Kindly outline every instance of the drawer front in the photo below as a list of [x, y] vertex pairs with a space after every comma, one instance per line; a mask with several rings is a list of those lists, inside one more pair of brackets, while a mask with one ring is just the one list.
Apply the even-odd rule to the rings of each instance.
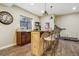
[[26, 40], [25, 42], [26, 38], [26, 37], [23, 33], [21, 36], [21, 40], [22, 44], [26, 44]]
[[22, 32], [22, 40], [24, 43], [25, 44], [29, 43], [31, 39], [31, 37], [30, 32]]

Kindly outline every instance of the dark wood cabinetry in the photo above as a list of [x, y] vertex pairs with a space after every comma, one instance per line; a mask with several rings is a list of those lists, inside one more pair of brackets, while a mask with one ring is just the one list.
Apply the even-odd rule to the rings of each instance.
[[31, 42], [31, 32], [16, 32], [16, 41], [17, 45], [23, 45], [27, 44]]

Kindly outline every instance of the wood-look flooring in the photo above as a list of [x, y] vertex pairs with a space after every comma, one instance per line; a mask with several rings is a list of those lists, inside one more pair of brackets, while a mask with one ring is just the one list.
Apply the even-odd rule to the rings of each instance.
[[55, 55], [58, 56], [79, 56], [79, 42], [70, 41], [64, 40], [59, 40], [59, 42]]
[[[56, 51], [55, 56], [79, 56], [79, 42], [70, 41], [64, 40], [59, 40], [59, 43]], [[17, 46], [11, 47], [6, 49], [0, 50], [0, 56], [31, 56], [31, 45], [29, 44], [27, 45], [21, 46]]]
[[28, 45], [20, 46], [15, 46], [5, 49], [4, 49], [0, 51], [0, 56], [31, 56], [31, 44], [26, 44]]

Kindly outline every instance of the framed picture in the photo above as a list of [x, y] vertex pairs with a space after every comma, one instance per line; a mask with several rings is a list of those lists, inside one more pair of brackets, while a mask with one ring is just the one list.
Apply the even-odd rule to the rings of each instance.
[[48, 22], [46, 23], [45, 24], [45, 28], [48, 32], [50, 28], [50, 23]]

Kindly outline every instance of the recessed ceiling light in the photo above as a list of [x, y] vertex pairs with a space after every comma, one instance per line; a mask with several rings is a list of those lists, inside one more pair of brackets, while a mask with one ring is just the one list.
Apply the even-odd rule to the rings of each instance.
[[33, 3], [29, 4], [33, 6], [35, 4]]
[[41, 12], [44, 13], [43, 9]]
[[71, 8], [74, 10], [76, 10], [76, 7]]

